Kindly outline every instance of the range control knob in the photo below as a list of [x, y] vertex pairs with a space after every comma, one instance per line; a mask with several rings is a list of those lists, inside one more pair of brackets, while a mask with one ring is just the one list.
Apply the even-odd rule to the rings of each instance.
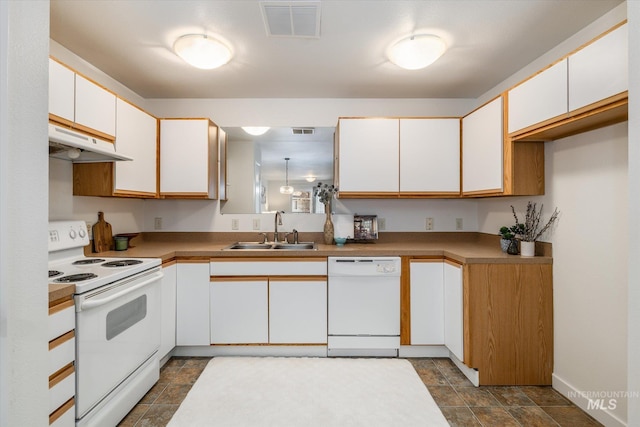
[[78, 233], [80, 237], [81, 238], [85, 238], [85, 237], [87, 233], [85, 229], [84, 228], [80, 228], [79, 232]]
[[74, 229], [70, 229], [69, 233], [69, 237], [72, 239], [75, 239], [77, 236], [77, 234], [75, 230]]

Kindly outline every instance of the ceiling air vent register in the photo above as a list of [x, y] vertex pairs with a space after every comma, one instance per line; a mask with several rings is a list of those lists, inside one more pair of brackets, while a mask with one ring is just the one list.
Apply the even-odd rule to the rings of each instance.
[[315, 128], [309, 127], [296, 127], [292, 128], [292, 133], [295, 135], [313, 135], [315, 132]]
[[260, 5], [267, 35], [274, 37], [287, 37], [320, 38], [320, 25], [321, 7], [319, 1], [261, 1]]

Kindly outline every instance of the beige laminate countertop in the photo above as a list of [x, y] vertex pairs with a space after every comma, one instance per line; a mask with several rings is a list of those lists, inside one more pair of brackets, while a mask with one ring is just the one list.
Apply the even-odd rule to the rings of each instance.
[[[541, 256], [531, 257], [524, 257], [505, 254], [500, 250], [498, 237], [479, 233], [388, 233], [373, 243], [348, 243], [341, 247], [316, 242], [317, 250], [222, 250], [236, 241], [256, 241], [256, 233], [147, 233], [133, 240], [132, 247], [124, 251], [110, 251], [92, 255], [108, 257], [147, 257], [160, 258], [164, 261], [182, 257], [208, 258], [213, 257], [298, 257], [353, 256], [441, 256], [463, 263], [552, 263], [550, 244], [538, 243], [537, 252]], [[322, 233], [300, 233], [300, 242], [322, 241]]]
[[[536, 253], [540, 255], [532, 258], [505, 254], [500, 249], [498, 236], [479, 233], [415, 233], [403, 232], [381, 233], [379, 240], [372, 243], [348, 243], [342, 247], [317, 243], [317, 250], [222, 250], [236, 241], [257, 241], [257, 233], [207, 233], [157, 232], [155, 233], [143, 233], [131, 241], [131, 247], [124, 251], [109, 251], [91, 254], [89, 246], [84, 251], [89, 256], [129, 258], [160, 258], [164, 262], [178, 258], [249, 257], [254, 258], [352, 256], [390, 256], [445, 257], [464, 264], [485, 263], [503, 264], [508, 263], [528, 263], [551, 264], [553, 260], [551, 256], [551, 244], [537, 242]], [[70, 297], [75, 291], [75, 285], [49, 285], [49, 301], [51, 302]], [[300, 233], [300, 242], [322, 242], [322, 233]]]

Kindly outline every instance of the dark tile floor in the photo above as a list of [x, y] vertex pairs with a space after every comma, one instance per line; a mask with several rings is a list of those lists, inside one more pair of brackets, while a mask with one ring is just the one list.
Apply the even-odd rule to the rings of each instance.
[[[474, 387], [449, 359], [439, 358], [428, 358], [424, 359], [409, 359], [451, 426], [520, 427], [592, 427], [601, 425], [550, 387], [526, 386], [491, 387], [487, 386]], [[119, 425], [123, 427], [161, 427], [167, 424], [210, 359], [194, 357], [190, 358], [174, 357], [167, 362], [161, 370], [159, 381], [132, 410]]]

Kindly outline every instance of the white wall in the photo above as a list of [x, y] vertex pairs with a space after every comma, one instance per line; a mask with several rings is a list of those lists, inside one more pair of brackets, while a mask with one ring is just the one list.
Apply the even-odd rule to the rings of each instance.
[[0, 283], [0, 426], [48, 426], [48, 351], [47, 324], [48, 304], [47, 271], [47, 142], [47, 130], [49, 6], [48, 2], [0, 1], [0, 130]]
[[[629, 313], [628, 322], [628, 390], [640, 393], [640, 334], [640, 285], [640, 264], [636, 261], [640, 259], [640, 207], [640, 147], [637, 143], [640, 139], [640, 79], [634, 78], [630, 80], [629, 95], [629, 191], [628, 195], [629, 211], [628, 221], [629, 249], [629, 266], [628, 289], [628, 309]], [[629, 29], [629, 76], [640, 76], [640, 2], [636, 1], [627, 1]], [[628, 423], [629, 427], [640, 425], [640, 397], [629, 398]]]

